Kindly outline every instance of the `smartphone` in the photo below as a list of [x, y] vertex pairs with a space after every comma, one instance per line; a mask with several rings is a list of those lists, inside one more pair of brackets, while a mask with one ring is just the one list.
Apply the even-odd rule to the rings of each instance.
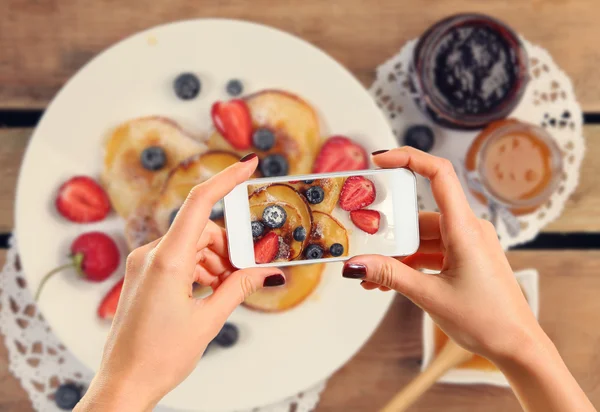
[[419, 246], [419, 235], [416, 181], [414, 174], [408, 169], [397, 168], [254, 179], [240, 184], [224, 198], [225, 223], [227, 230], [230, 261], [237, 268], [283, 266], [341, 261], [360, 254], [379, 254], [391, 256], [405, 256], [415, 253]]

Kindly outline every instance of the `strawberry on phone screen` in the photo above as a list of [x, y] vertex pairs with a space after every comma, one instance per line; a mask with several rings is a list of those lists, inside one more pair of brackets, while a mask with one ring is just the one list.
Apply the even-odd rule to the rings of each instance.
[[343, 210], [350, 211], [361, 209], [373, 203], [376, 196], [376, 191], [374, 183], [370, 180], [362, 176], [352, 176], [347, 178], [343, 186], [340, 194], [339, 205]]
[[325, 173], [345, 171], [360, 170], [368, 168], [368, 157], [366, 152], [363, 147], [345, 136], [333, 136], [324, 143], [316, 159], [313, 169], [313, 173]]
[[254, 248], [255, 260], [257, 264], [261, 264], [268, 263], [272, 262], [276, 257], [279, 250], [279, 236], [274, 232], [270, 232], [255, 243]]
[[380, 212], [373, 210], [361, 209], [363, 210], [355, 210], [350, 212], [350, 217], [353, 223], [360, 229], [369, 234], [374, 234], [378, 232], [380, 225], [380, 218], [381, 220]]

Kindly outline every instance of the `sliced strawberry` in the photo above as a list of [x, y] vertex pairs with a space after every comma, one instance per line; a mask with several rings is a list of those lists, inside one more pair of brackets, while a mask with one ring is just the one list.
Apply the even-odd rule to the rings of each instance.
[[313, 173], [323, 173], [341, 171], [345, 171], [360, 170], [368, 168], [368, 159], [366, 151], [360, 145], [348, 138], [343, 136], [335, 136], [328, 139], [323, 145], [316, 159], [313, 169]]
[[274, 232], [270, 232], [255, 243], [254, 248], [255, 262], [259, 264], [268, 263], [272, 262], [276, 257], [279, 250], [279, 236]]
[[100, 221], [106, 217], [110, 210], [110, 202], [108, 197], [102, 187], [94, 180], [86, 176], [75, 176], [60, 186], [55, 203], [57, 211], [68, 220], [79, 223], [84, 223]]
[[100, 318], [105, 319], [113, 319], [116, 312], [124, 281], [122, 278], [118, 283], [115, 284], [104, 298], [98, 308], [97, 313]]
[[375, 234], [379, 230], [380, 222], [380, 212], [373, 210], [361, 209], [363, 210], [356, 210], [350, 212], [350, 217], [353, 223], [360, 229], [367, 233], [371, 234]]
[[372, 181], [361, 176], [352, 176], [347, 178], [340, 193], [339, 204], [343, 210], [350, 211], [361, 209], [373, 203], [376, 196], [376, 190], [373, 182]]
[[252, 144], [252, 124], [250, 112], [247, 105], [244, 100], [238, 99], [234, 99], [226, 102], [217, 102], [213, 104], [211, 111], [212, 120], [217, 130], [235, 149], [242, 150], [250, 148]]

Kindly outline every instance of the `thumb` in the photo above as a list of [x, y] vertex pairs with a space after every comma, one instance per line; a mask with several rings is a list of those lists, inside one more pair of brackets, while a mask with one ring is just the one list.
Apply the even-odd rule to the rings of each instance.
[[347, 278], [362, 279], [394, 290], [404, 295], [415, 303], [420, 306], [424, 299], [430, 296], [435, 296], [435, 291], [438, 287], [435, 277], [421, 272], [412, 268], [392, 257], [377, 255], [361, 255], [348, 260], [344, 265], [342, 275]]
[[264, 287], [280, 286], [285, 284], [285, 277], [282, 271], [276, 268], [249, 268], [236, 271], [227, 277], [219, 287], [215, 290], [213, 294], [204, 299], [202, 307], [210, 312], [211, 317], [215, 322], [220, 324], [224, 323], [231, 314], [245, 299], [256, 291]]

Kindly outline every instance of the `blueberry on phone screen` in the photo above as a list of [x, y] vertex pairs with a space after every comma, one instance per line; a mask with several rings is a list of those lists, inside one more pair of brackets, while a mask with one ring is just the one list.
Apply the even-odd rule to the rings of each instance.
[[287, 218], [287, 214], [285, 210], [281, 206], [275, 205], [271, 205], [264, 209], [262, 218], [265, 225], [271, 228], [279, 228], [283, 226]]
[[317, 204], [321, 203], [324, 199], [325, 195], [325, 193], [322, 187], [320, 186], [313, 186], [306, 190], [306, 191], [305, 195], [309, 203], [313, 204]]
[[254, 239], [259, 238], [264, 233], [265, 229], [265, 225], [260, 221], [252, 221], [251, 223], [252, 235]]
[[306, 230], [304, 227], [300, 226], [296, 228], [295, 227], [293, 234], [293, 239], [300, 242], [305, 240], [306, 238]]
[[323, 257], [324, 252], [322, 248], [318, 245], [312, 244], [307, 247], [305, 251], [305, 255], [307, 259], [319, 259]]
[[335, 243], [331, 245], [330, 250], [331, 255], [335, 257], [341, 256], [344, 252], [344, 246], [339, 243]]

